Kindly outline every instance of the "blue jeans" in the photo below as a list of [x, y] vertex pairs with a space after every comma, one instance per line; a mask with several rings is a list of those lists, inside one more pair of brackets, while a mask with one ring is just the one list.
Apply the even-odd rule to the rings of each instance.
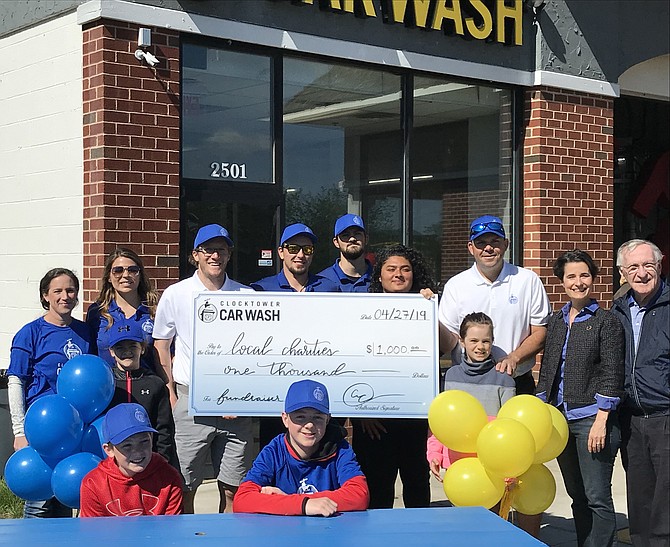
[[61, 518], [72, 517], [72, 509], [58, 501], [55, 497], [48, 500], [34, 501], [26, 501], [24, 505], [24, 518]]
[[616, 520], [611, 491], [611, 482], [615, 458], [621, 443], [621, 435], [617, 412], [612, 412], [608, 418], [606, 440], [604, 449], [597, 453], [589, 453], [588, 448], [588, 438], [590, 430], [595, 420], [595, 416], [569, 422], [569, 439], [565, 450], [557, 458], [567, 492], [572, 500], [572, 509], [579, 547], [605, 547], [614, 545], [616, 534]]

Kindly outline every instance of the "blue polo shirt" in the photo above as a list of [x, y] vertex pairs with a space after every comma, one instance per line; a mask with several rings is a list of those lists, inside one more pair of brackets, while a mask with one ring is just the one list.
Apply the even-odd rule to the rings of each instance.
[[[139, 306], [135, 314], [128, 319], [114, 299], [109, 306], [109, 313], [115, 323], [122, 323], [137, 322], [142, 330], [147, 347], [141, 359], [141, 365], [149, 370], [156, 371], [156, 362], [152, 336], [154, 323], [148, 307], [143, 304]], [[99, 304], [95, 302], [87, 309], [86, 322], [91, 330], [95, 345], [91, 352], [96, 354], [111, 366], [115, 367], [115, 362], [109, 351], [109, 337], [108, 320], [101, 314]]]
[[[289, 283], [282, 269], [278, 274], [264, 278], [249, 285], [256, 291], [289, 292], [297, 292]], [[325, 278], [318, 275], [309, 274], [307, 283], [303, 292], [339, 292], [339, 288], [337, 284]]]
[[40, 317], [20, 329], [13, 339], [11, 347], [10, 362], [7, 374], [19, 377], [23, 381], [26, 410], [35, 399], [56, 393], [56, 385], [58, 373], [64, 364], [70, 359], [77, 356], [90, 353], [91, 332], [84, 322], [75, 319], [67, 326], [57, 326], [47, 322], [44, 318]]
[[320, 272], [318, 276], [325, 278], [336, 284], [339, 288], [338, 292], [362, 292], [367, 293], [370, 284], [373, 267], [370, 262], [366, 259], [367, 268], [366, 272], [360, 277], [351, 277], [344, 273], [339, 264], [340, 259], [337, 259], [333, 265]]

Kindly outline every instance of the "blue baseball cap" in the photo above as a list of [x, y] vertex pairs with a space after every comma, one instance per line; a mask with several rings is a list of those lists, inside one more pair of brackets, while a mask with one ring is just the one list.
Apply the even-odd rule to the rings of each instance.
[[471, 241], [487, 233], [492, 233], [504, 238], [506, 238], [504, 227], [501, 219], [495, 216], [489, 215], [484, 215], [471, 222], [470, 229], [470, 241]]
[[205, 226], [204, 226], [199, 229], [194, 242], [194, 249], [197, 249], [199, 246], [208, 241], [215, 238], [220, 237], [224, 238], [229, 247], [233, 247], [234, 245], [232, 240], [229, 235], [229, 233], [225, 228], [218, 224], [210, 224]]
[[103, 440], [107, 443], [118, 444], [134, 434], [145, 432], [158, 433], [152, 426], [146, 410], [140, 404], [134, 403], [123, 403], [111, 408], [105, 416], [102, 426]]
[[125, 340], [130, 340], [138, 342], [145, 342], [144, 332], [138, 322], [133, 320], [115, 320], [109, 331], [109, 347], [112, 347], [118, 343]]
[[285, 412], [289, 413], [304, 408], [313, 408], [325, 414], [329, 414], [329, 396], [326, 388], [322, 383], [307, 379], [301, 381], [295, 382], [289, 387], [285, 401]]
[[352, 226], [356, 226], [360, 228], [365, 231], [364, 223], [361, 217], [357, 215], [353, 214], [345, 214], [337, 219], [335, 223], [334, 232], [334, 236], [337, 237], [341, 233], [348, 228]]
[[282, 245], [288, 240], [298, 235], [304, 235], [308, 237], [314, 243], [316, 243], [318, 238], [311, 229], [307, 225], [300, 223], [297, 223], [286, 226], [281, 236], [280, 245]]

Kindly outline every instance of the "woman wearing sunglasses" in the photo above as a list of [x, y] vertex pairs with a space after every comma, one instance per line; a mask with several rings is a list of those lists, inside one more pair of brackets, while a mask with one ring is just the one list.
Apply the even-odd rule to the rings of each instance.
[[88, 309], [86, 319], [95, 340], [97, 354], [114, 368], [114, 361], [109, 351], [109, 332], [114, 323], [119, 321], [126, 322], [133, 321], [138, 323], [144, 333], [147, 346], [141, 361], [142, 366], [160, 374], [163, 368], [155, 366], [158, 361], [155, 355], [152, 335], [155, 312], [158, 301], [158, 295], [152, 287], [140, 257], [132, 250], [120, 247], [114, 250], [106, 259], [98, 298]]

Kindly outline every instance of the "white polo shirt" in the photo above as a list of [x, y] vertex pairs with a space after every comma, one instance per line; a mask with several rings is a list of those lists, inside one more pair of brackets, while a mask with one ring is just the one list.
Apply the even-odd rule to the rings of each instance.
[[[438, 318], [440, 323], [458, 335], [461, 323], [465, 316], [474, 312], [482, 312], [491, 317], [494, 327], [494, 336], [493, 357], [497, 360], [514, 351], [529, 334], [531, 326], [546, 325], [552, 310], [546, 291], [539, 277], [533, 271], [504, 262], [503, 268], [495, 282], [491, 283], [480, 273], [475, 263], [471, 268], [460, 273], [449, 280], [445, 286], [439, 306]], [[536, 360], [532, 358], [517, 365], [515, 376], [521, 375], [532, 369]], [[454, 362], [460, 361], [461, 347], [459, 343], [451, 354]]]
[[[190, 385], [194, 306], [194, 301], [196, 294], [208, 290], [201, 281], [196, 271], [193, 276], [172, 285], [165, 289], [158, 304], [154, 321], [153, 338], [168, 340], [174, 338], [175, 350], [172, 366], [173, 381], [183, 385]], [[251, 288], [232, 280], [227, 274], [225, 282], [219, 290], [226, 291], [233, 291], [248, 290], [254, 292]]]

